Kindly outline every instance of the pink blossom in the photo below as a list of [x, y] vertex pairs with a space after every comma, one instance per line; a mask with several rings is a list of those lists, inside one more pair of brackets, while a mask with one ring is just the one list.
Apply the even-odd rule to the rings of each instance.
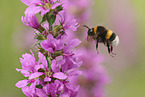
[[41, 26], [40, 25], [38, 21], [36, 16], [34, 15], [28, 15], [27, 13], [23, 19], [23, 15], [21, 19], [23, 23], [27, 26], [31, 27], [35, 29], [37, 29]]
[[67, 29], [71, 29], [72, 31], [76, 31], [79, 26], [78, 22], [77, 21], [77, 20], [72, 17], [70, 17], [70, 16], [66, 14], [66, 11], [62, 11], [59, 15], [61, 19], [61, 21], [60, 21], [63, 27], [63, 28], [67, 30]]
[[[82, 73], [76, 69], [80, 66], [80, 65], [73, 55], [69, 56], [71, 58], [66, 58], [68, 57], [64, 55], [64, 58], [57, 61], [54, 58], [51, 65], [51, 70], [48, 70], [48, 65], [47, 61], [45, 57], [42, 53], [39, 52], [38, 55], [39, 59], [38, 62], [36, 61], [33, 53], [31, 51], [32, 55], [27, 53], [23, 55], [23, 60], [21, 57], [22, 69], [17, 69], [17, 71], [20, 71], [24, 76], [28, 77], [28, 79], [22, 80], [16, 83], [17, 88], [21, 88], [24, 94], [29, 97], [36, 97], [38, 96], [45, 97], [49, 95], [50, 95], [53, 97], [55, 97], [60, 94], [64, 95], [66, 89], [69, 95], [76, 95], [78, 91], [78, 86], [71, 84], [70, 79], [72, 77], [76, 77]], [[73, 44], [71, 41], [70, 45]], [[62, 68], [62, 71], [59, 69]], [[30, 86], [27, 85], [30, 84]], [[65, 71], [64, 69], [65, 67]]]
[[[76, 97], [78, 93], [80, 85], [74, 84], [72, 79], [77, 77], [83, 73], [77, 69], [82, 65], [82, 63], [77, 57], [75, 53], [71, 50], [75, 47], [78, 46], [81, 42], [81, 41], [77, 39], [73, 39], [68, 41], [64, 41], [64, 37], [68, 36], [64, 33], [68, 30], [71, 29], [72, 31], [76, 31], [79, 25], [77, 22], [77, 20], [72, 17], [65, 15], [67, 14], [63, 11], [58, 13], [57, 12], [55, 13], [56, 10], [61, 11], [62, 9], [61, 7], [57, 7], [62, 5], [62, 0], [21, 0], [21, 1], [29, 7], [26, 9], [25, 14], [26, 14], [24, 18], [22, 16], [22, 22], [26, 25], [31, 27], [37, 30], [36, 33], [37, 38], [35, 39], [38, 39], [37, 43], [36, 43], [39, 50], [38, 54], [38, 58], [35, 59], [34, 55], [31, 51], [31, 54], [26, 53], [22, 55], [22, 59], [21, 57], [20, 60], [22, 64], [22, 69], [16, 69], [17, 71], [22, 73], [27, 78], [16, 83], [17, 88], [21, 88], [24, 94], [29, 97], [49, 97], [47, 96], [56, 97]], [[38, 18], [34, 15], [40, 12], [43, 17], [43, 18], [40, 24], [37, 19]], [[47, 22], [44, 26], [44, 28], [40, 25], [42, 22]], [[54, 24], [56, 23], [55, 18], [58, 18], [59, 24]], [[50, 11], [53, 12], [49, 14]], [[45, 14], [48, 13], [47, 15]]]
[[[83, 97], [89, 97], [93, 95], [93, 97], [104, 97], [104, 86], [110, 82], [110, 79], [107, 74], [105, 69], [101, 64], [104, 60], [103, 56], [97, 55], [97, 51], [95, 54], [93, 51], [87, 49], [83, 49], [83, 47], [80, 52], [81, 53], [84, 55], [88, 55], [86, 56], [82, 56], [80, 57], [83, 61], [82, 65], [83, 64], [82, 70], [83, 74], [82, 75], [78, 81], [80, 82], [80, 86], [79, 97], [82, 97], [82, 95], [86, 95]], [[89, 92], [88, 90], [89, 88]]]
[[57, 40], [54, 38], [53, 37], [50, 33], [47, 37], [47, 39], [41, 42], [41, 45], [43, 49], [46, 49], [44, 50], [51, 52], [49, 53], [54, 53], [55, 51], [60, 50], [64, 47], [64, 42], [63, 44], [62, 40]]
[[89, 8], [91, 4], [92, 1], [88, 0], [63, 0], [64, 5], [63, 3], [63, 5], [64, 9], [68, 12], [66, 13], [76, 18], [79, 22], [80, 23], [81, 22], [85, 22], [87, 20], [91, 13], [89, 12]]
[[30, 6], [26, 9], [25, 14], [32, 14], [33, 15], [39, 13], [40, 11], [42, 16], [48, 12], [52, 9], [54, 9], [59, 6], [63, 4], [58, 2], [57, 3], [53, 3], [57, 1], [56, 0], [52, 0], [48, 1], [49, 0], [42, 0], [44, 1], [40, 0], [21, 0], [22, 2], [28, 6]]

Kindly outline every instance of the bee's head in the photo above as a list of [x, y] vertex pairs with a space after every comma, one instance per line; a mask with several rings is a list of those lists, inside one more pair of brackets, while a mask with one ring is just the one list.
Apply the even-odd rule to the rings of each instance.
[[92, 36], [95, 35], [94, 32], [93, 27], [91, 30], [88, 26], [84, 25], [82, 26], [88, 28], [88, 36]]

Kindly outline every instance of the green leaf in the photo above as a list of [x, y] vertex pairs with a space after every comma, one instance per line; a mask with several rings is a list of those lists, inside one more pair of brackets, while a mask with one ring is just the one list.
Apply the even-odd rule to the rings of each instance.
[[44, 15], [40, 24], [41, 24], [46, 21], [46, 15]]
[[56, 15], [51, 15], [49, 21], [48, 20], [49, 26], [49, 30], [51, 31], [52, 30], [52, 26], [56, 19]]
[[63, 9], [62, 5], [61, 5], [57, 7], [56, 8], [57, 12], [64, 10]]
[[49, 31], [52, 31], [52, 26], [56, 19], [56, 15], [50, 14], [52, 12], [50, 12], [46, 14], [46, 18], [48, 23], [49, 23]]
[[49, 23], [53, 24], [54, 23], [56, 19], [56, 15], [52, 15], [51, 14]]
[[51, 59], [48, 55], [46, 58], [47, 59], [48, 67], [49, 71], [51, 68], [52, 60]]
[[37, 87], [35, 88], [42, 89], [43, 89], [43, 86], [40, 84], [35, 86]]

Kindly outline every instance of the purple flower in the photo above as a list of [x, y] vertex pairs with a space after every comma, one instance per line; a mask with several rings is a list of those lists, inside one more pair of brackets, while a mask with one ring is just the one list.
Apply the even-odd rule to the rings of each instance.
[[[83, 64], [82, 70], [83, 74], [82, 75], [78, 81], [79, 81], [80, 85], [79, 97], [89, 97], [93, 95], [93, 97], [104, 97], [104, 86], [110, 82], [110, 80], [104, 68], [101, 64], [104, 60], [105, 59], [101, 56], [96, 54], [98, 53], [97, 52], [95, 53], [92, 51], [85, 49], [81, 49], [80, 52], [81, 53], [84, 55], [80, 57], [83, 62], [82, 64]], [[89, 88], [89, 92], [88, 90]], [[85, 55], [87, 56], [84, 56]], [[83, 96], [84, 95], [86, 96]]]
[[59, 11], [63, 9], [58, 9], [62, 4], [62, 0], [21, 0], [22, 2], [28, 6], [28, 7], [25, 12], [25, 17], [23, 18], [22, 16], [22, 22], [26, 25], [31, 27], [35, 29], [36, 39], [38, 39], [37, 43], [36, 43], [40, 51], [39, 53], [38, 51], [38, 62], [35, 58], [34, 55], [31, 50], [31, 54], [26, 53], [21, 56], [23, 57], [19, 59], [22, 65], [22, 69], [16, 69], [19, 73], [19, 71], [27, 78], [16, 83], [17, 87], [22, 89], [23, 93], [28, 97], [49, 97], [47, 96], [54, 97], [76, 97], [78, 93], [79, 89], [79, 85], [74, 82], [78, 81], [75, 79], [79, 77], [78, 76], [82, 74], [82, 72], [78, 70], [82, 63], [77, 57], [77, 56], [72, 50], [73, 48], [77, 46], [82, 42], [77, 39], [74, 39], [65, 41], [65, 36], [67, 36], [65, 32], [69, 29], [73, 30], [71, 31], [76, 31], [79, 25], [74, 17], [66, 16], [66, 13], [62, 11], [58, 13], [58, 15], [54, 14], [57, 16], [56, 19], [57, 20], [59, 15], [59, 24], [57, 25], [55, 20], [52, 25], [48, 24], [48, 21], [44, 21], [47, 22], [43, 28], [39, 23], [35, 14], [40, 13], [43, 17], [46, 13], [50, 11], [52, 12], [57, 10]]
[[46, 95], [54, 95], [51, 97], [56, 97], [57, 88], [58, 84], [56, 84], [56, 79], [54, 83], [48, 84], [44, 86], [43, 85], [43, 90], [44, 90]]
[[[76, 95], [78, 91], [79, 86], [74, 85], [71, 83], [71, 79], [72, 77], [76, 77], [82, 73], [76, 69], [78, 68], [75, 68], [80, 66], [79, 61], [75, 60], [75, 57], [69, 58], [66, 61], [66, 58], [61, 59], [57, 61], [54, 58], [51, 65], [51, 70], [48, 70], [48, 65], [47, 61], [45, 57], [42, 53], [39, 52], [38, 55], [39, 59], [38, 62], [36, 61], [33, 53], [31, 51], [32, 55], [27, 53], [22, 55], [23, 58], [20, 58], [22, 65], [22, 69], [16, 69], [16, 70], [21, 72], [25, 77], [28, 77], [28, 79], [22, 80], [16, 83], [17, 88], [21, 88], [24, 94], [29, 97], [38, 97], [36, 96], [42, 97], [46, 97], [49, 95], [53, 97], [57, 97], [57, 95], [63, 95], [67, 92], [68, 95]], [[65, 70], [60, 70], [65, 67]], [[27, 85], [30, 84], [30, 86]], [[66, 55], [65, 57], [67, 57]], [[79, 66], [76, 66], [77, 65]]]
[[[64, 63], [67, 63], [65, 62], [69, 60], [65, 60], [56, 62], [56, 60], [53, 60], [52, 62], [52, 66], [51, 66], [53, 71], [56, 72], [53, 76], [56, 76], [56, 74], [57, 74], [57, 79], [58, 77], [59, 79], [64, 77], [65, 79], [66, 77], [68, 78], [64, 81], [62, 82], [64, 83], [63, 86], [64, 91], [63, 92], [60, 96], [61, 97], [76, 97], [76, 96], [78, 92], [79, 86], [75, 85], [73, 85], [71, 81], [72, 79], [70, 78], [75, 78], [79, 76], [82, 72], [76, 69], [73, 69], [73, 67], [69, 68], [66, 68], [67, 70], [64, 71], [62, 70], [63, 74], [62, 72], [60, 76], [59, 72], [58, 75], [57, 72], [61, 71], [60, 70], [61, 67], [62, 69], [64, 65], [66, 65], [66, 67], [67, 67], [69, 66]], [[69, 64], [76, 65], [72, 63], [71, 63]]]
[[52, 9], [54, 9], [62, 4], [63, 3], [56, 2], [56, 0], [49, 0], [51, 1], [47, 0], [21, 0], [22, 2], [28, 6], [30, 6], [26, 9], [25, 14], [32, 14], [33, 15], [37, 13], [41, 12], [41, 14], [42, 16], [48, 12]]
[[63, 48], [63, 53], [66, 54], [68, 53], [71, 54], [70, 50], [71, 51], [70, 49], [74, 47], [79, 45], [79, 44], [82, 42], [77, 39], [74, 39], [70, 41], [68, 43], [67, 42], [65, 47], [63, 40], [64, 41], [63, 39], [55, 39], [50, 33], [47, 37], [47, 39], [41, 42], [41, 47], [47, 51], [51, 53], [53, 53], [58, 50], [62, 50]]
[[27, 26], [29, 26], [35, 29], [38, 29], [40, 26], [36, 16], [34, 15], [28, 15], [27, 13], [23, 19], [23, 15], [21, 19], [23, 23]]
[[73, 48], [79, 45], [81, 42], [79, 39], [73, 39], [67, 42], [65, 47], [63, 49], [63, 53], [67, 55], [68, 53], [68, 55], [72, 53], [70, 52], [72, 48]]
[[[21, 72], [25, 77], [29, 77], [29, 78], [28, 80], [24, 80], [20, 81], [15, 85], [20, 88], [21, 88], [25, 86], [29, 83], [32, 83], [36, 81], [35, 77], [36, 78], [40, 76], [45, 74], [45, 72], [49, 72], [48, 71], [47, 66], [47, 61], [44, 55], [43, 56], [40, 52], [38, 53], [39, 59], [37, 63], [35, 60], [35, 58], [33, 53], [31, 51], [32, 55], [27, 53], [22, 55], [23, 59], [21, 57], [20, 60], [22, 64], [22, 69], [16, 69], [16, 70]], [[43, 72], [39, 72], [41, 71], [45, 71]]]
[[60, 21], [63, 27], [63, 28], [67, 30], [67, 29], [71, 29], [73, 31], [77, 31], [77, 29], [79, 26], [79, 25], [76, 19], [75, 19], [66, 13], [66, 11], [62, 11], [59, 15], [61, 20], [62, 21]]
[[[62, 70], [62, 72], [65, 73], [69, 70], [78, 68], [83, 63], [81, 62], [80, 62], [77, 60], [75, 55], [73, 54], [75, 53], [72, 53], [71, 49], [77, 46], [82, 42], [77, 39], [70, 40], [70, 41], [66, 43], [62, 42], [65, 40], [61, 39], [58, 39], [58, 40], [54, 38], [53, 37], [50, 33], [47, 37], [47, 39], [41, 42], [41, 47], [45, 50], [49, 52], [54, 54], [55, 51], [62, 50], [61, 55], [62, 55], [62, 59], [58, 61], [54, 60], [52, 60], [52, 63], [51, 68], [53, 72], [60, 72], [60, 67]], [[64, 76], [62, 73], [63, 78]]]
[[68, 14], [76, 18], [78, 18], [76, 19], [80, 22], [78, 23], [82, 22], [85, 22], [88, 18], [90, 15], [90, 11], [88, 10], [91, 3], [91, 1], [89, 0], [63, 0], [63, 6], [66, 11], [67, 11], [67, 15]]
[[47, 37], [47, 39], [41, 42], [41, 47], [47, 51], [51, 53], [53, 53], [58, 50], [61, 50], [64, 46], [64, 44], [62, 40], [57, 40], [54, 38], [53, 37], [50, 33]]

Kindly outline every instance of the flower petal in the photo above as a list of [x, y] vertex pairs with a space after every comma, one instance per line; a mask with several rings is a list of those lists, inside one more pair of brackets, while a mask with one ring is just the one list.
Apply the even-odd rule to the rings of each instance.
[[42, 10], [41, 11], [41, 16], [42, 16], [51, 10], [49, 9], [45, 9], [47, 10], [44, 9]]
[[38, 55], [39, 59], [38, 63], [40, 64], [41, 62], [44, 67], [46, 71], [47, 69], [47, 65], [48, 67], [46, 57], [41, 53], [39, 51]]
[[70, 41], [69, 41], [67, 45], [72, 48], [79, 45], [81, 42], [79, 39], [74, 39]]
[[65, 74], [61, 72], [58, 72], [54, 74], [53, 77], [60, 79], [66, 79], [67, 78], [67, 74], [66, 76]]
[[15, 86], [19, 88], [25, 87], [28, 83], [27, 84], [28, 80], [22, 80], [18, 82], [17, 82]]
[[30, 85], [30, 91], [29, 92], [33, 95], [35, 93], [35, 89], [37, 84], [37, 81], [36, 81]]
[[46, 77], [45, 76], [44, 81], [51, 81], [51, 78], [50, 77]]
[[17, 71], [19, 72], [19, 71], [26, 77], [30, 76], [30, 72], [28, 70], [18, 69], [16, 68]]
[[52, 5], [51, 8], [52, 9], [54, 9], [62, 4], [63, 3], [56, 3]]
[[60, 69], [57, 65], [56, 60], [52, 60], [51, 68], [53, 71], [54, 72], [59, 72], [60, 70]]
[[25, 10], [25, 14], [28, 14], [31, 15], [29, 14], [33, 15], [41, 11], [43, 9], [39, 6], [32, 5], [30, 6]]
[[37, 65], [34, 67], [35, 71], [38, 71], [41, 67], [43, 70], [44, 66], [42, 65]]
[[64, 48], [64, 42], [63, 44], [62, 40], [57, 40], [57, 50], [60, 50]]
[[30, 89], [31, 88], [27, 86], [22, 88], [21, 88], [23, 92], [27, 97], [31, 97]]
[[43, 89], [40, 89], [36, 88], [36, 93], [38, 97], [48, 97]]
[[40, 76], [44, 74], [43, 72], [36, 72], [32, 74], [31, 74], [29, 78], [30, 79], [32, 79]]
[[69, 83], [65, 83], [65, 85], [68, 89], [74, 91], [72, 92], [77, 92], [78, 91], [80, 86], [73, 86], [73, 85]]
[[30, 5], [32, 0], [22, 0], [20, 1], [28, 6]]
[[69, 70], [67, 75], [72, 77], [73, 76], [77, 76], [82, 74], [82, 71], [77, 70], [75, 69], [71, 69], [73, 70]]

